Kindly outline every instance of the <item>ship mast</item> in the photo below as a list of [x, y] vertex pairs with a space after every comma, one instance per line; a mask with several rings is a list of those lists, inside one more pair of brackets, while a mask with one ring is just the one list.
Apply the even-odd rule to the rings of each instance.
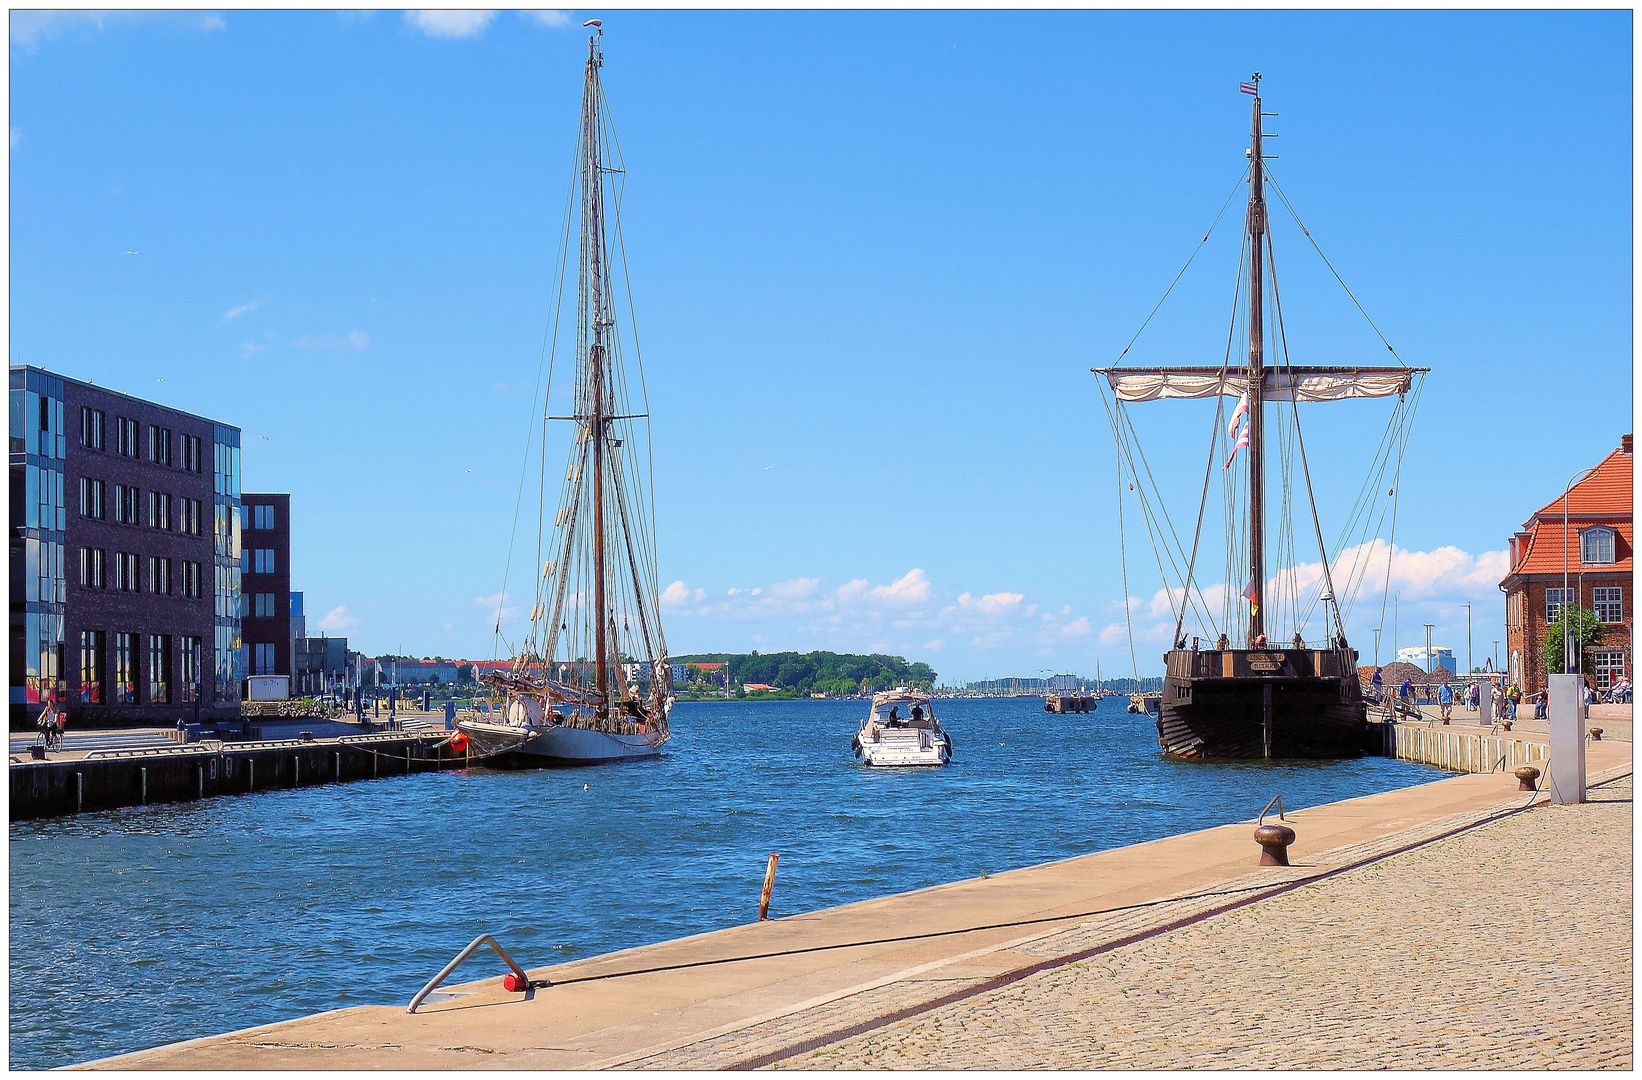
[[1249, 441], [1248, 452], [1249, 482], [1249, 515], [1250, 609], [1247, 644], [1252, 649], [1264, 635], [1263, 591], [1265, 578], [1265, 486], [1263, 428], [1264, 359], [1263, 352], [1263, 243], [1266, 230], [1266, 207], [1263, 188], [1262, 117], [1258, 86], [1261, 76], [1257, 71], [1252, 77], [1256, 92], [1253, 98], [1250, 157], [1251, 161], [1250, 195], [1247, 213], [1247, 229], [1251, 250], [1249, 304], [1249, 351], [1247, 368]]
[[605, 385], [605, 331], [603, 187], [598, 126], [598, 70], [603, 61], [598, 49], [599, 30], [589, 38], [589, 58], [586, 65], [583, 126], [586, 149], [583, 183], [583, 214], [592, 337], [589, 353], [589, 385], [588, 436], [590, 440], [593, 524], [593, 611], [597, 696], [596, 715], [602, 719], [608, 717], [610, 700], [607, 663], [607, 628], [611, 620], [607, 605], [604, 509], [604, 454], [606, 434]]

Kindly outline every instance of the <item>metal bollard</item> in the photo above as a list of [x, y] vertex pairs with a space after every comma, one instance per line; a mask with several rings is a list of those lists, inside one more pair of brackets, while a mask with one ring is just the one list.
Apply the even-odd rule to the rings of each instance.
[[758, 921], [768, 921], [768, 910], [772, 895], [774, 886], [779, 854], [771, 853], [768, 858], [767, 868], [762, 889], [758, 913]]
[[1261, 845], [1262, 851], [1259, 866], [1290, 866], [1286, 849], [1297, 839], [1294, 830], [1283, 825], [1273, 824], [1262, 824], [1255, 831], [1255, 839]]
[[1591, 727], [1587, 730], [1592, 741], [1601, 741], [1602, 734], [1604, 729], [1600, 727]]
[[1536, 781], [1540, 775], [1540, 770], [1533, 766], [1524, 765], [1515, 769], [1515, 775], [1519, 781], [1519, 791], [1537, 791]]

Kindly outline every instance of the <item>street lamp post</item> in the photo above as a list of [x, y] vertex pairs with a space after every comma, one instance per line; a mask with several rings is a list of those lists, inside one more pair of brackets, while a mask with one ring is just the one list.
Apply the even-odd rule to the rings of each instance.
[[1469, 674], [1474, 667], [1472, 651], [1472, 614], [1471, 610], [1472, 606], [1471, 602], [1467, 602], [1465, 606], [1467, 611], [1467, 665]]
[[1564, 578], [1562, 590], [1562, 604], [1558, 612], [1562, 616], [1564, 643], [1564, 673], [1573, 673], [1575, 669], [1572, 657], [1574, 640], [1573, 627], [1568, 617], [1569, 567], [1568, 549], [1569, 545], [1568, 528], [1569, 524], [1568, 503], [1572, 487], [1595, 471], [1597, 467], [1593, 466], [1575, 474], [1565, 487], [1564, 498], [1563, 542], [1564, 554]]

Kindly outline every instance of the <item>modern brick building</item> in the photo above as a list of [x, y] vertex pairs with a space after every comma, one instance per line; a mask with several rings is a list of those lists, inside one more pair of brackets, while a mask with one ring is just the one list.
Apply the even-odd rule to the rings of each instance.
[[1559, 494], [1532, 516], [1510, 540], [1510, 572], [1499, 586], [1506, 595], [1507, 635], [1511, 675], [1521, 680], [1525, 693], [1535, 693], [1547, 687], [1542, 651], [1547, 625], [1557, 619], [1562, 605], [1569, 601], [1595, 613], [1604, 626], [1598, 645], [1586, 656], [1585, 675], [1599, 689], [1605, 688], [1621, 675], [1632, 675], [1631, 642], [1633, 549], [1632, 507], [1633, 437], [1627, 433], [1617, 448], [1565, 494]]
[[239, 526], [240, 429], [32, 367], [10, 367], [11, 677], [11, 727], [30, 727], [47, 696], [67, 703], [72, 725], [174, 723], [179, 717], [236, 718], [240, 713]]
[[245, 668], [247, 675], [294, 675], [290, 557], [290, 496], [286, 494], [247, 494], [242, 495], [244, 520], [242, 628]]

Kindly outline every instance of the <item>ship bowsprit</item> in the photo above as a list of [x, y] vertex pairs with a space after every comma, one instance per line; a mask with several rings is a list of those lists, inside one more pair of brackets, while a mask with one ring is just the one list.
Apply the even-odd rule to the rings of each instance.
[[1167, 669], [1157, 722], [1160, 747], [1170, 755], [1186, 759], [1350, 758], [1364, 754], [1368, 713], [1356, 672], [1356, 652], [1349, 649], [1288, 649], [1280, 650], [1239, 650], [1177, 651], [1166, 654]]

